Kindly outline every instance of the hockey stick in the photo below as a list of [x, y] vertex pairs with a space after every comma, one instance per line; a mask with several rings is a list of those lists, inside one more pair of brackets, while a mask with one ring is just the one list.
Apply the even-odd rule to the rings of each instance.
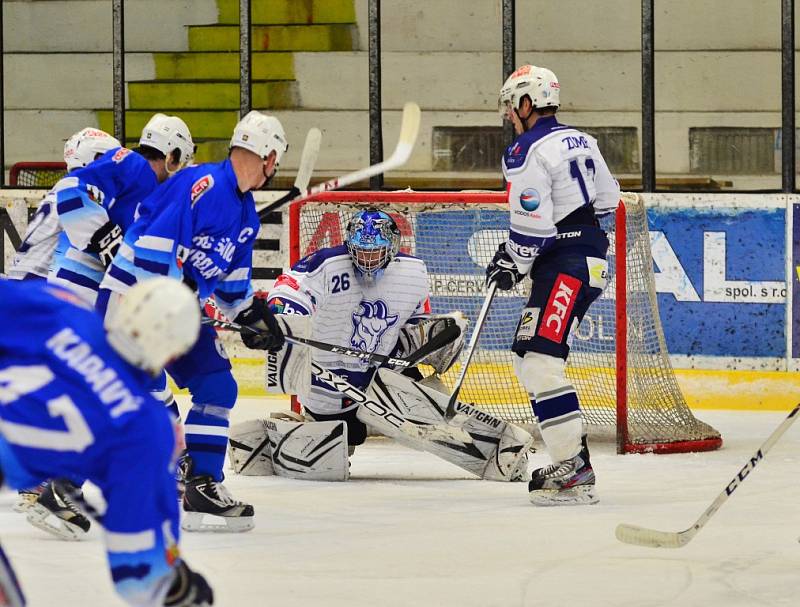
[[[366, 352], [347, 347], [339, 346], [305, 338], [284, 336], [287, 342], [303, 345], [361, 360], [366, 362], [378, 364], [386, 364], [394, 367], [407, 368], [412, 366], [431, 353], [450, 343], [460, 335], [460, 330], [453, 319], [445, 319], [446, 327], [407, 358], [399, 358], [378, 354]], [[237, 324], [232, 322], [203, 317], [202, 323], [217, 328], [226, 329], [241, 333], [245, 332], [260, 333], [258, 329]]]
[[319, 184], [307, 190], [299, 190], [296, 196], [290, 196], [291, 192], [280, 199], [259, 211], [260, 218], [290, 201], [307, 198], [319, 193], [340, 188], [388, 171], [396, 169], [404, 165], [411, 155], [419, 130], [421, 115], [419, 106], [413, 102], [407, 102], [403, 108], [399, 139], [395, 149], [389, 158], [380, 163], [355, 171]]
[[794, 408], [757, 451], [703, 513], [691, 527], [679, 532], [667, 532], [626, 524], [618, 524], [615, 533], [617, 539], [622, 542], [635, 545], [659, 548], [680, 548], [689, 543], [719, 509], [794, 422], [800, 407], [799, 403]]
[[26, 604], [26, 600], [13, 568], [2, 547], [0, 547], [0, 607], [24, 607]]
[[314, 127], [308, 130], [306, 138], [294, 184], [287, 194], [258, 211], [259, 219], [264, 219], [268, 213], [297, 198], [307, 189], [318, 155], [322, 136], [321, 132], [318, 128]]
[[456, 416], [455, 405], [457, 401], [460, 390], [465, 379], [466, 373], [474, 353], [486, 318], [497, 289], [497, 282], [492, 282], [489, 287], [487, 295], [477, 318], [467, 350], [466, 357], [462, 364], [459, 376], [455, 384], [445, 412], [445, 420], [449, 422]]

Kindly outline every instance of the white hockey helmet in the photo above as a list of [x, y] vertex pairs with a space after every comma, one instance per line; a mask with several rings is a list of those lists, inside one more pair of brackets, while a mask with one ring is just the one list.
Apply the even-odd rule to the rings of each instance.
[[160, 113], [153, 115], [143, 129], [140, 137], [139, 144], [156, 149], [168, 157], [171, 152], [177, 148], [180, 152], [180, 165], [185, 166], [191, 163], [194, 157], [195, 147], [189, 128], [183, 120], [176, 116], [170, 116]]
[[519, 110], [523, 96], [528, 95], [534, 108], [553, 107], [559, 108], [560, 104], [559, 96], [560, 86], [557, 78], [553, 72], [546, 68], [529, 65], [523, 65], [513, 72], [504, 83], [500, 91], [498, 107], [501, 116], [505, 117], [509, 108]]
[[121, 143], [111, 135], [97, 128], [87, 127], [76, 133], [66, 140], [64, 147], [64, 160], [69, 171], [86, 166], [94, 161], [96, 157], [112, 149], [121, 147]]
[[200, 327], [200, 309], [197, 297], [188, 287], [177, 280], [165, 277], [158, 277], [135, 284], [125, 295], [116, 309], [111, 310], [104, 323], [108, 340], [117, 353], [130, 363], [154, 375], [159, 374], [165, 365], [190, 349], [198, 338]]
[[276, 152], [275, 166], [278, 166], [283, 155], [288, 150], [288, 142], [281, 122], [275, 117], [253, 110], [241, 119], [234, 129], [230, 144], [231, 148], [236, 147], [245, 149], [254, 153], [263, 159], [267, 158], [272, 151]]

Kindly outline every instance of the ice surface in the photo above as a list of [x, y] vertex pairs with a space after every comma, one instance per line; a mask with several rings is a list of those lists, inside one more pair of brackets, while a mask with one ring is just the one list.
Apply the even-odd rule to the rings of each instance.
[[[592, 459], [598, 478], [601, 503], [596, 506], [542, 509], [529, 504], [525, 485], [478, 481], [451, 465], [381, 439], [372, 439], [352, 457], [352, 480], [346, 483], [314, 483], [284, 479], [229, 476], [228, 484], [236, 496], [252, 501], [256, 509], [256, 530], [240, 535], [184, 535], [183, 550], [189, 564], [208, 575], [221, 606], [260, 607], [452, 606], [456, 607], [577, 606], [641, 607], [671, 605], [684, 607], [797, 605], [800, 574], [800, 524], [798, 475], [800, 424], [791, 429], [691, 544], [679, 550], [651, 549], [623, 545], [613, 538], [616, 523], [628, 522], [666, 530], [681, 530], [690, 526], [783, 418], [783, 413], [702, 412], [698, 415], [722, 431], [726, 444], [719, 453], [677, 455], [614, 455], [612, 445], [592, 445]], [[22, 516], [11, 511], [14, 495], [6, 491], [0, 497], [0, 538], [16, 568], [32, 606], [121, 606], [113, 592], [97, 531], [83, 543], [62, 543], [27, 525]], [[244, 400], [236, 408], [235, 419], [255, 418], [266, 411], [263, 401]], [[531, 466], [549, 463], [545, 455], [535, 454]]]

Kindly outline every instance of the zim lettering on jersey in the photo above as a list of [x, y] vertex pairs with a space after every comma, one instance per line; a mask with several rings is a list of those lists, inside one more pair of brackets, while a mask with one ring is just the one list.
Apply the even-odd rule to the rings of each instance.
[[202, 177], [193, 184], [190, 195], [190, 205], [192, 206], [208, 191], [214, 186], [214, 182], [213, 178], [210, 174]]
[[102, 403], [110, 408], [109, 413], [112, 418], [116, 418], [128, 412], [138, 410], [143, 402], [142, 397], [134, 396], [112, 367], [107, 366], [101, 357], [95, 354], [89, 344], [82, 340], [72, 329], [67, 327], [52, 336], [46, 343], [46, 347], [57, 357], [82, 376], [86, 382]]
[[579, 148], [583, 148], [587, 149], [590, 147], [588, 141], [585, 136], [581, 135], [582, 136], [567, 136], [562, 138], [562, 142], [567, 143], [567, 149], [570, 150]]
[[131, 152], [131, 150], [123, 147], [121, 148], [113, 155], [112, 160], [113, 162], [118, 163], [122, 162]]
[[576, 302], [582, 283], [579, 279], [568, 275], [560, 273], [557, 277], [546, 307], [543, 312], [541, 324], [537, 335], [559, 344], [563, 342], [568, 319]]

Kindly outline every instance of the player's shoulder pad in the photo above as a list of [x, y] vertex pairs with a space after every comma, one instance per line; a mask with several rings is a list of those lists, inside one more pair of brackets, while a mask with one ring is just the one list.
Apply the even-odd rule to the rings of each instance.
[[346, 256], [349, 260], [350, 257], [346, 245], [339, 245], [339, 246], [321, 249], [307, 256], [296, 263], [292, 266], [292, 270], [299, 272], [307, 273], [314, 272], [327, 262]]
[[572, 129], [571, 127], [558, 123], [555, 117], [548, 116], [539, 119], [532, 128], [518, 136], [516, 140], [506, 150], [503, 157], [503, 161], [507, 170], [514, 170], [522, 168], [526, 163], [531, 149], [538, 143], [550, 136], [561, 131]]

